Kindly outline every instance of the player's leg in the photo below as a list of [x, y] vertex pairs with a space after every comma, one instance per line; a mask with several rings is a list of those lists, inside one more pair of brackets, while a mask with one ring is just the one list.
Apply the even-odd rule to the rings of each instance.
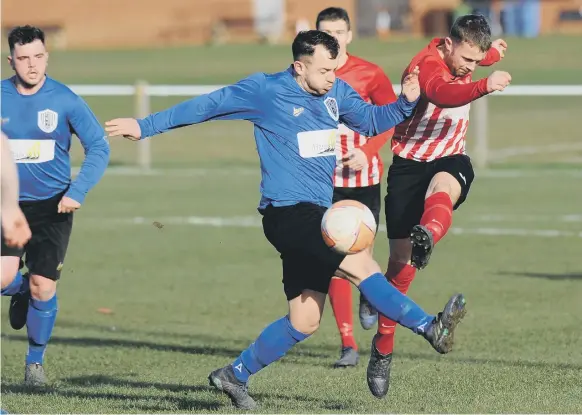
[[[339, 368], [343, 368], [357, 365], [359, 359], [358, 348], [353, 333], [353, 317], [352, 288], [350, 282], [342, 278], [332, 277], [329, 287], [329, 298], [340, 336], [341, 342], [341, 349], [340, 358], [334, 363], [334, 367]], [[354, 198], [353, 189], [349, 188], [334, 188], [333, 203], [343, 200]]]
[[235, 406], [242, 409], [252, 409], [257, 405], [249, 395], [247, 385], [249, 377], [268, 365], [282, 358], [295, 344], [306, 339], [318, 328], [333, 270], [323, 267], [317, 262], [317, 258], [309, 254], [309, 248], [315, 233], [323, 241], [320, 231], [320, 225], [324, 210], [313, 205], [301, 203], [297, 205], [278, 208], [270, 207], [265, 210], [263, 220], [264, 233], [281, 255], [283, 263], [283, 283], [286, 296], [289, 303], [289, 313], [266, 327], [252, 344], [231, 364], [212, 372], [209, 376], [210, 384], [228, 395]]
[[[379, 184], [357, 189], [358, 193], [356, 200], [367, 206], [371, 211], [375, 219], [377, 225], [376, 230], [377, 231], [379, 227], [381, 204], [381, 189]], [[378, 313], [365, 297], [360, 292], [359, 317], [361, 325], [365, 330], [369, 330], [378, 320]], [[369, 249], [371, 255], [373, 255], [374, 245], [371, 245]]]
[[427, 190], [424, 203], [424, 211], [419, 224], [414, 227], [411, 232], [412, 250], [411, 259], [412, 263], [416, 268], [421, 269], [427, 265], [434, 247], [446, 234], [452, 223], [452, 212], [462, 204], [467, 195], [474, 177], [474, 172], [469, 157], [462, 155], [455, 155], [432, 161], [433, 176]]
[[12, 296], [20, 292], [24, 281], [23, 277], [19, 271], [20, 256], [10, 255], [4, 251], [4, 245], [2, 248], [1, 267], [2, 271], [1, 280], [1, 296]]
[[[395, 156], [389, 169], [387, 181], [388, 187], [385, 199], [385, 209], [386, 223], [390, 249], [390, 256], [385, 277], [399, 292], [406, 294], [415, 274], [416, 269], [410, 265], [411, 253], [412, 249], [409, 236], [413, 226], [418, 223], [422, 214], [425, 194], [428, 184], [427, 169], [425, 164], [405, 159]], [[372, 342], [371, 353], [367, 369], [367, 380], [370, 390], [374, 396], [380, 398], [386, 395], [389, 388], [390, 374], [394, 344], [394, 336], [397, 324], [394, 320], [379, 314], [378, 328], [377, 333]]]
[[2, 237], [1, 253], [2, 252], [1, 262], [2, 273], [1, 278], [2, 296], [11, 296], [9, 311], [9, 319], [11, 327], [17, 330], [22, 329], [26, 322], [26, 316], [29, 297], [28, 278], [20, 273], [21, 263], [21, 258], [24, 253], [24, 249], [6, 246]]
[[289, 314], [273, 322], [267, 326], [250, 346], [246, 349], [230, 364], [214, 371], [209, 376], [210, 384], [228, 395], [232, 402], [237, 408], [250, 410], [256, 408], [256, 403], [249, 394], [247, 385], [250, 377], [269, 365], [282, 358], [296, 344], [306, 339], [318, 329], [327, 294], [305, 289], [299, 296], [289, 300]]
[[[73, 214], [60, 214], [52, 213], [47, 215], [43, 225], [39, 225], [37, 232], [38, 238], [30, 243], [27, 252], [27, 264], [29, 264], [30, 282], [30, 299], [26, 321], [29, 345], [26, 357], [25, 383], [31, 385], [41, 385], [45, 383], [44, 362], [45, 352], [55, 324], [58, 308], [56, 289], [57, 281], [60, 277], [67, 250], [73, 222]], [[56, 213], [56, 206], [52, 207]]]
[[380, 271], [380, 267], [371, 256], [368, 251], [363, 251], [357, 254], [347, 256], [342, 262], [336, 274], [350, 280], [367, 297], [370, 302], [380, 313], [424, 337], [436, 351], [443, 354], [448, 353], [452, 348], [454, 331], [458, 323], [465, 313], [465, 304], [464, 297], [459, 294], [450, 298], [442, 313], [436, 316], [427, 313], [420, 307], [386, 280], [385, 276]]

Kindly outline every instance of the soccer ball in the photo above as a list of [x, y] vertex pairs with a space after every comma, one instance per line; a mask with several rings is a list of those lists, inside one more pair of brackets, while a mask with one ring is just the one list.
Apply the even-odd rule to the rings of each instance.
[[328, 246], [337, 252], [343, 254], [348, 255], [357, 253], [371, 246], [375, 238], [377, 226], [375, 219], [370, 209], [362, 203], [352, 200], [344, 200], [335, 203], [327, 210], [323, 217], [321, 224], [322, 235], [325, 242]]

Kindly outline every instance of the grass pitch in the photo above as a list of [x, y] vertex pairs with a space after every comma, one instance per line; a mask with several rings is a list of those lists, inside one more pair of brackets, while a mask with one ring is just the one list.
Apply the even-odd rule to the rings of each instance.
[[[12, 331], [7, 322], [7, 299], [2, 298], [2, 408], [12, 413], [59, 413], [234, 412], [228, 400], [207, 387], [207, 373], [233, 360], [269, 322], [286, 313], [278, 256], [262, 235], [257, 212], [259, 173], [250, 125], [236, 122], [221, 122], [183, 129], [153, 140], [155, 173], [148, 175], [120, 175], [112, 170], [92, 192], [78, 215], [59, 290], [59, 314], [45, 363], [50, 386], [33, 391], [21, 387], [27, 333]], [[582, 313], [582, 270], [579, 259], [582, 248], [582, 175], [574, 146], [580, 138], [576, 117], [582, 104], [580, 98], [495, 98], [491, 100], [491, 140], [494, 149], [534, 147], [563, 143], [570, 150], [517, 155], [498, 160], [494, 170], [478, 172], [468, 202], [456, 213], [452, 231], [437, 247], [429, 267], [418, 274], [409, 295], [426, 309], [436, 313], [453, 292], [463, 292], [467, 296], [469, 315], [459, 328], [455, 350], [447, 356], [437, 355], [424, 340], [399, 327], [390, 392], [385, 400], [377, 400], [366, 390], [365, 371], [372, 332], [354, 328], [362, 358], [359, 368], [337, 371], [330, 367], [339, 354], [339, 336], [328, 306], [319, 332], [251, 380], [251, 392], [265, 413], [425, 412], [438, 413], [582, 413], [582, 340], [579, 317]], [[197, 48], [156, 51], [55, 53], [51, 58], [51, 75], [69, 83], [132, 83], [139, 77], [154, 83], [229, 83], [255, 70], [278, 71], [288, 64], [289, 47]], [[513, 72], [516, 83], [578, 83], [582, 62], [573, 38], [545, 38], [534, 41], [512, 40], [504, 66]], [[393, 80], [423, 42], [389, 43], [356, 42], [353, 52], [383, 65]], [[131, 98], [89, 98], [100, 120], [133, 114]], [[135, 144], [119, 140], [112, 143], [113, 165], [131, 166], [135, 159]], [[388, 261], [386, 233], [379, 233], [375, 255], [382, 265]], [[153, 109], [162, 109], [176, 100], [156, 98]], [[357, 294], [354, 290], [354, 315], [356, 323]]]

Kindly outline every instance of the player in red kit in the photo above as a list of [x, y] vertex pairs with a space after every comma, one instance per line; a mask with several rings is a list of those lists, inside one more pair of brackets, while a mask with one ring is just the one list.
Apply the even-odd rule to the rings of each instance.
[[[334, 180], [335, 184], [333, 202], [348, 199], [359, 201], [370, 208], [378, 225], [381, 208], [381, 192], [380, 183], [383, 173], [383, 164], [378, 152], [393, 134], [393, 130], [374, 137], [366, 137], [350, 130], [343, 125], [339, 126], [338, 160]], [[319, 12], [316, 23], [317, 29], [329, 33], [337, 39], [340, 46], [336, 76], [345, 81], [366, 101], [378, 105], [382, 105], [395, 102], [397, 99], [390, 80], [378, 66], [347, 53], [347, 45], [353, 40], [348, 13], [342, 8], [331, 7]], [[346, 280], [334, 277], [330, 283], [329, 296], [341, 338], [342, 346], [340, 359], [335, 363], [334, 367], [344, 367], [355, 366], [359, 361], [358, 349], [353, 334], [352, 299], [351, 284]], [[365, 329], [369, 329], [377, 322], [377, 313], [364, 297], [360, 296], [360, 322]]]
[[[425, 49], [415, 56], [404, 72], [403, 77], [418, 65], [420, 73], [421, 100], [410, 118], [396, 127], [392, 140], [393, 161], [388, 171], [388, 192], [384, 202], [390, 248], [390, 257], [386, 276], [399, 291], [406, 294], [417, 270], [426, 266], [434, 246], [445, 235], [452, 223], [452, 214], [465, 200], [474, 177], [473, 169], [465, 148], [465, 136], [467, 131], [470, 103], [487, 94], [504, 89], [512, 80], [507, 72], [495, 71], [488, 77], [473, 82], [471, 76], [477, 66], [490, 66], [502, 58], [508, 45], [501, 39], [492, 42], [490, 28], [484, 16], [466, 15], [457, 19], [448, 37], [433, 39]], [[377, 334], [374, 338], [367, 374], [368, 386], [375, 397], [382, 398], [388, 391], [394, 339], [395, 323], [380, 315]]]

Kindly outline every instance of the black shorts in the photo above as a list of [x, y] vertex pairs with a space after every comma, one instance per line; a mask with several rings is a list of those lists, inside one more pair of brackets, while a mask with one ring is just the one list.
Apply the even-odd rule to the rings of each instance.
[[409, 237], [412, 227], [420, 222], [424, 209], [425, 196], [432, 178], [439, 172], [447, 172], [456, 178], [461, 186], [461, 194], [453, 209], [457, 209], [466, 199], [470, 189], [471, 184], [474, 179], [474, 171], [469, 157], [465, 155], [457, 155], [440, 158], [429, 162], [420, 162], [399, 157], [395, 155], [388, 172], [387, 184], [387, 194], [385, 198], [385, 210], [388, 238], [393, 239], [401, 239]]
[[24, 248], [7, 247], [2, 236], [1, 256], [13, 256], [21, 258], [25, 257], [25, 261], [29, 272], [57, 281], [60, 277], [67, 250], [73, 222], [73, 213], [61, 214], [57, 212], [58, 204], [64, 195], [60, 194], [52, 198], [40, 201], [28, 202], [21, 202], [20, 206], [29, 224], [32, 235], [30, 240]]
[[377, 226], [378, 228], [381, 208], [381, 189], [380, 184], [375, 185], [364, 187], [356, 187], [352, 188], [348, 187], [335, 187], [333, 195], [333, 203], [344, 200], [355, 200], [367, 206], [371, 211], [376, 221]]
[[284, 290], [288, 300], [294, 299], [307, 289], [327, 294], [331, 279], [346, 256], [337, 253], [326, 245], [321, 234], [321, 221], [327, 209], [321, 206], [310, 203], [299, 203], [295, 205], [282, 207], [275, 207], [271, 205], [260, 211], [263, 215], [262, 223], [265, 235], [269, 241], [279, 252], [282, 260]]

